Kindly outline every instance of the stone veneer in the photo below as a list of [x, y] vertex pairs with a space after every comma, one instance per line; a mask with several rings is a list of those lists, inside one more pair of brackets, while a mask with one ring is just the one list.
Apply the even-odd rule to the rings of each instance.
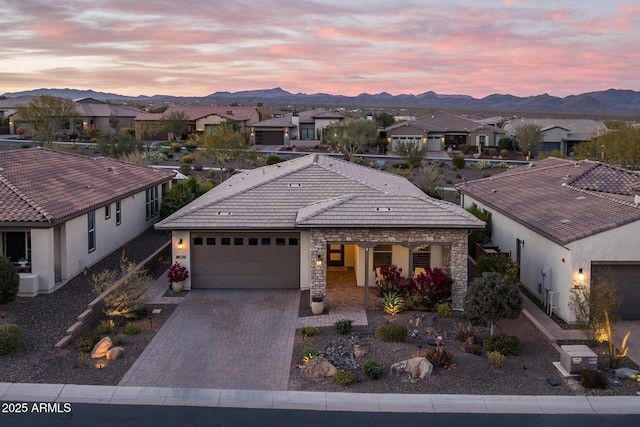
[[320, 266], [316, 264], [317, 255], [321, 254], [323, 259], [326, 259], [326, 243], [343, 244], [391, 244], [409, 246], [418, 246], [424, 244], [443, 245], [443, 271], [453, 280], [452, 295], [452, 308], [456, 310], [462, 310], [464, 297], [466, 293], [468, 276], [467, 252], [468, 248], [468, 230], [464, 229], [312, 229], [310, 235], [310, 261], [310, 295], [326, 295], [326, 264]]

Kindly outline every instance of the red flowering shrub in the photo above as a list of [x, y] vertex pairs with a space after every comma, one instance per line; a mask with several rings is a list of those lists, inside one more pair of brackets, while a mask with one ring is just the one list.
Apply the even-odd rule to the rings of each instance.
[[452, 281], [440, 268], [433, 268], [425, 267], [425, 273], [420, 274], [415, 278], [405, 278], [401, 276], [402, 270], [395, 265], [386, 265], [380, 267], [380, 276], [377, 280], [377, 288], [379, 297], [387, 293], [395, 293], [405, 299], [412, 299], [422, 306], [429, 309], [435, 308], [437, 304], [447, 302], [451, 299]]
[[189, 276], [187, 268], [181, 265], [176, 261], [169, 269], [168, 273], [168, 277], [169, 281], [173, 283], [182, 281], [188, 278]]

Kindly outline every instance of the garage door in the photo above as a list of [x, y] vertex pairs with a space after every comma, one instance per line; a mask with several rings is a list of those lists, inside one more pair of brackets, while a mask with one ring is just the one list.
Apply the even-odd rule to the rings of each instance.
[[622, 302], [618, 314], [623, 320], [640, 320], [640, 263], [592, 263], [591, 269], [592, 281], [602, 279], [608, 279], [615, 283], [619, 294], [622, 298]]
[[300, 288], [300, 249], [298, 233], [261, 234], [257, 233], [193, 233], [191, 239], [192, 288]]
[[284, 131], [267, 131], [261, 130], [263, 131], [255, 131], [255, 145], [284, 145]]

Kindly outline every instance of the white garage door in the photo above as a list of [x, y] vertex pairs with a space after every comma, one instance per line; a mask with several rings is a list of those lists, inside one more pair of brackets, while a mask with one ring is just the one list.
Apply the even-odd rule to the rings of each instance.
[[622, 298], [622, 302], [618, 314], [623, 320], [640, 320], [640, 263], [597, 263], [593, 262], [591, 266], [591, 280], [594, 281], [602, 279], [609, 280], [616, 284], [618, 293]]
[[300, 241], [298, 233], [192, 233], [191, 242], [192, 288], [285, 288], [300, 289]]

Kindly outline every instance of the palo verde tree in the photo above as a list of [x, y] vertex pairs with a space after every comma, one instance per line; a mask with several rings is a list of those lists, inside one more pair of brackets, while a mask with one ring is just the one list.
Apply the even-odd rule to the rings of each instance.
[[237, 158], [241, 151], [248, 148], [248, 143], [246, 139], [236, 128], [233, 123], [225, 123], [216, 126], [211, 134], [204, 134], [199, 136], [199, 142], [203, 148], [205, 156], [214, 160], [220, 168], [220, 182], [223, 182], [223, 170], [227, 163]]
[[187, 129], [187, 119], [186, 115], [184, 111], [180, 110], [165, 114], [161, 117], [161, 121], [163, 129], [167, 132], [173, 135], [173, 138], [179, 141], [181, 140], [183, 134], [185, 134]]
[[606, 278], [602, 278], [597, 280], [592, 280], [589, 286], [579, 283], [574, 283], [570, 294], [569, 307], [574, 313], [576, 320], [576, 326], [583, 330], [587, 339], [594, 344], [605, 335], [607, 322], [605, 312], [609, 312], [611, 324], [616, 322], [617, 318], [614, 314], [620, 307], [622, 300], [618, 293], [614, 283]]
[[590, 140], [582, 142], [576, 146], [576, 152], [579, 157], [588, 158], [634, 170], [640, 169], [640, 128], [618, 121], [607, 121], [606, 124], [609, 130], [605, 132], [594, 133]]
[[534, 123], [522, 123], [515, 127], [515, 135], [516, 141], [522, 152], [531, 155], [532, 152], [541, 148], [544, 140], [544, 136], [541, 127]]
[[32, 98], [26, 106], [19, 106], [16, 110], [16, 116], [19, 121], [30, 126], [33, 134], [33, 139], [42, 146], [51, 146], [61, 133], [68, 130], [73, 130], [76, 124], [80, 119], [74, 103], [71, 99], [57, 97], [49, 95], [42, 95], [37, 97]]
[[404, 159], [408, 166], [412, 169], [420, 165], [425, 156], [427, 151], [426, 147], [419, 143], [414, 143], [402, 141], [397, 144], [395, 151], [398, 155]]
[[374, 121], [362, 119], [346, 122], [335, 128], [336, 141], [343, 152], [347, 160], [351, 161], [356, 153], [362, 148], [375, 143], [377, 139], [377, 126]]
[[517, 285], [506, 280], [500, 273], [494, 272], [484, 272], [482, 276], [474, 279], [468, 287], [464, 302], [464, 309], [470, 316], [480, 318], [491, 323], [491, 335], [493, 335], [495, 322], [503, 319], [512, 318], [514, 319], [518, 317], [522, 309], [522, 298]]

